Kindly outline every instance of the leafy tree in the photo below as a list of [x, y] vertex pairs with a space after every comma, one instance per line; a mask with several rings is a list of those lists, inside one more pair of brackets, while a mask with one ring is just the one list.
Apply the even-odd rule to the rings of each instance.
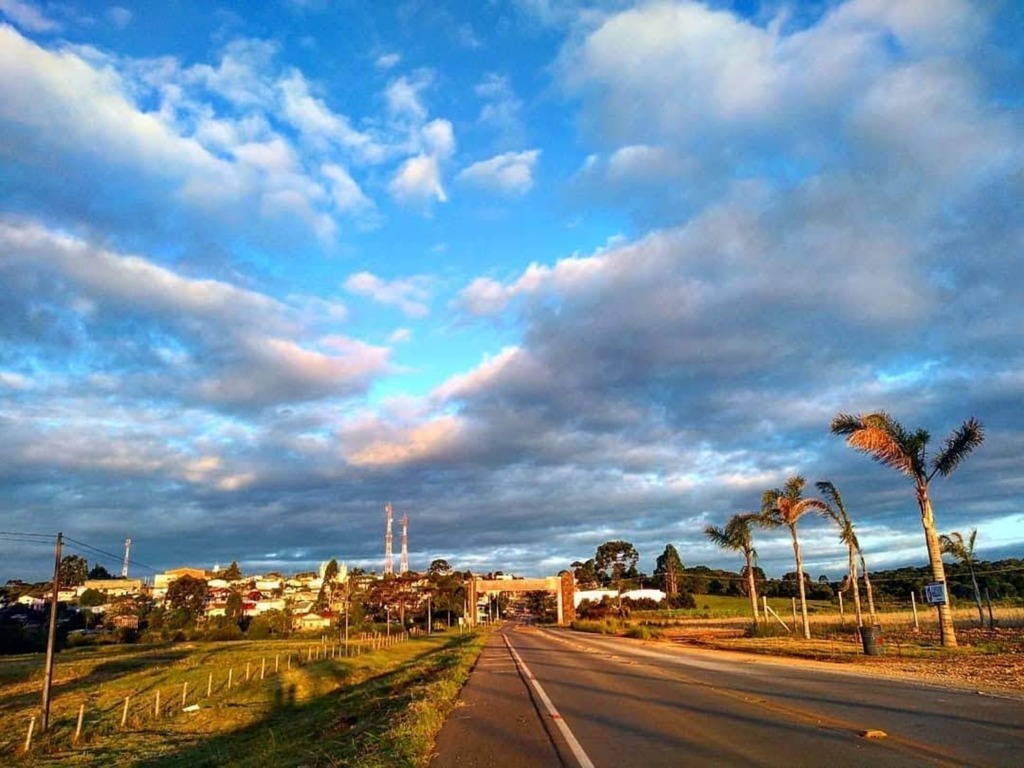
[[571, 565], [577, 585], [582, 589], [592, 589], [597, 587], [598, 581], [597, 573], [595, 567], [595, 560], [592, 558], [585, 561], [574, 561]]
[[713, 543], [721, 548], [743, 553], [746, 564], [745, 570], [748, 594], [750, 599], [754, 621], [759, 621], [759, 609], [757, 601], [757, 591], [754, 571], [760, 569], [755, 569], [754, 565], [757, 554], [753, 546], [752, 527], [759, 519], [759, 515], [751, 512], [733, 514], [722, 529], [712, 525], [705, 526], [704, 534]]
[[824, 498], [826, 509], [825, 514], [836, 524], [840, 531], [840, 541], [846, 545], [848, 550], [849, 584], [854, 598], [855, 612], [858, 627], [863, 626], [857, 565], [858, 557], [864, 578], [868, 597], [870, 621], [873, 626], [875, 622], [875, 613], [872, 587], [861, 547], [852, 522], [837, 488], [831, 482], [821, 481], [815, 484]]
[[237, 562], [238, 561], [232, 561], [228, 568], [221, 574], [220, 573], [221, 578], [227, 581], [236, 581], [242, 579], [243, 575]]
[[[831, 422], [830, 429], [833, 434], [847, 437], [847, 444], [856, 450], [867, 454], [880, 463], [895, 469], [913, 480], [923, 528], [933, 581], [945, 583], [945, 572], [940, 544], [929, 494], [930, 482], [937, 474], [947, 478], [965, 458], [984, 441], [983, 429], [979, 421], [973, 417], [964, 422], [947, 437], [942, 447], [929, 461], [926, 449], [931, 436], [924, 428], [910, 432], [884, 411], [865, 415], [838, 414]], [[941, 642], [944, 647], [957, 647], [951, 608], [947, 603], [938, 607]]]
[[621, 611], [622, 580], [631, 572], [635, 571], [635, 567], [639, 559], [638, 553], [634, 546], [628, 542], [619, 540], [606, 542], [597, 547], [594, 560], [596, 573], [607, 582], [614, 582], [618, 596], [618, 604]]
[[88, 564], [86, 559], [78, 555], [66, 555], [61, 560], [58, 569], [58, 577], [60, 586], [78, 586], [84, 583], [88, 575]]
[[79, 597], [79, 605], [82, 607], [93, 607], [102, 605], [107, 601], [103, 593], [95, 589], [86, 589]]
[[653, 575], [659, 579], [663, 589], [671, 601], [679, 594], [680, 580], [684, 567], [677, 550], [672, 544], [667, 544], [664, 551], [656, 560], [656, 567]]
[[96, 565], [87, 573], [87, 579], [92, 580], [107, 580], [115, 578], [103, 565]]
[[232, 589], [227, 598], [225, 604], [225, 616], [233, 622], [237, 622], [243, 618], [244, 606], [244, 600], [240, 590]]
[[772, 528], [785, 527], [789, 530], [792, 539], [800, 601], [803, 632], [805, 639], [811, 639], [806, 600], [807, 600], [802, 558], [797, 531], [797, 522], [803, 515], [812, 510], [822, 512], [826, 511], [826, 505], [819, 499], [803, 497], [802, 492], [806, 482], [803, 477], [794, 476], [789, 478], [782, 489], [770, 489], [764, 493], [762, 501], [762, 513], [759, 521], [763, 526]]
[[326, 582], [333, 582], [337, 578], [339, 571], [339, 565], [336, 559], [332, 558], [328, 563], [325, 569], [323, 581]]
[[452, 571], [452, 567], [447, 560], [441, 559], [435, 559], [430, 564], [428, 568], [428, 577], [436, 577], [448, 574]]
[[190, 619], [194, 619], [202, 613], [207, 593], [207, 581], [186, 575], [173, 581], [168, 587], [166, 595], [166, 600], [175, 611], [180, 611]]
[[984, 618], [981, 594], [976, 576], [975, 566], [976, 562], [975, 545], [977, 533], [977, 529], [972, 529], [966, 541], [960, 532], [955, 531], [948, 535], [940, 535], [940, 544], [942, 552], [953, 556], [968, 568], [972, 583], [976, 605], [979, 613], [979, 624], [984, 627]]

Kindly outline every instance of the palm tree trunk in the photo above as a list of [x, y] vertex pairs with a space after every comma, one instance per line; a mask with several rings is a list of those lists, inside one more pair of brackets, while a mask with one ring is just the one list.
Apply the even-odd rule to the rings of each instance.
[[801, 553], [797, 537], [795, 525], [791, 525], [790, 530], [792, 535], [796, 566], [800, 600], [802, 620], [804, 638], [807, 640], [811, 639], [807, 609]]
[[876, 625], [875, 608], [873, 597], [873, 590], [865, 560], [862, 553], [858, 553], [865, 583], [866, 592], [868, 603], [870, 621], [872, 626]]
[[746, 563], [748, 590], [755, 624], [759, 623], [759, 612], [757, 600], [756, 585], [754, 577], [752, 559], [749, 549], [744, 551]]
[[[927, 483], [919, 481], [917, 487], [917, 495], [926, 542], [933, 581], [946, 584], [944, 564], [941, 558], [941, 551], [938, 534], [935, 527], [933, 511], [928, 493]], [[941, 643], [942, 647], [957, 647], [957, 643], [949, 599], [948, 588], [946, 604], [938, 606], [939, 624]]]
[[856, 562], [855, 558], [854, 547], [849, 546], [849, 565], [850, 583], [853, 593], [856, 619], [858, 628], [863, 627], [862, 613]]
[[984, 627], [984, 618], [982, 601], [979, 587], [974, 570], [973, 561], [969, 559], [967, 562], [972, 581], [976, 603], [979, 613], [979, 623], [982, 628]]

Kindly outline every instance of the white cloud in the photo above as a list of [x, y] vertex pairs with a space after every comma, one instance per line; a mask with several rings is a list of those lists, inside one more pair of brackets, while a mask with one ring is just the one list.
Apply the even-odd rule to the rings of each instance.
[[403, 76], [398, 78], [390, 83], [385, 92], [385, 98], [388, 109], [394, 116], [408, 116], [417, 121], [425, 120], [428, 112], [421, 99], [421, 93], [429, 84], [430, 80], [429, 76], [422, 75], [414, 79]]
[[401, 55], [397, 53], [388, 53], [379, 56], [376, 61], [376, 65], [378, 69], [386, 70], [396, 67], [401, 61]]
[[405, 161], [390, 182], [389, 190], [393, 198], [400, 203], [426, 206], [435, 201], [446, 202], [448, 198], [441, 181], [440, 167], [436, 157], [427, 155], [419, 155]]
[[33, 5], [22, 0], [0, 0], [0, 12], [22, 29], [32, 32], [50, 32], [59, 31], [60, 25], [45, 16]]
[[332, 197], [338, 210], [350, 214], [357, 215], [372, 211], [375, 207], [373, 201], [368, 198], [346, 169], [339, 165], [327, 163], [321, 169], [324, 176], [330, 180]]
[[463, 170], [458, 177], [463, 182], [500, 194], [512, 196], [526, 194], [533, 185], [533, 172], [541, 151], [536, 149], [517, 153], [509, 152], [474, 164]]
[[105, 14], [107, 18], [113, 26], [120, 30], [126, 29], [132, 23], [133, 15], [129, 9], [119, 6], [112, 6], [106, 10]]
[[350, 276], [345, 283], [345, 289], [354, 294], [368, 297], [381, 304], [396, 306], [409, 317], [425, 317], [429, 312], [428, 301], [430, 297], [425, 278], [417, 277], [390, 281], [385, 281], [369, 272], [361, 272]]
[[428, 153], [441, 158], [447, 158], [454, 152], [455, 142], [452, 124], [448, 121], [443, 119], [436, 119], [423, 126], [421, 133], [424, 145]]

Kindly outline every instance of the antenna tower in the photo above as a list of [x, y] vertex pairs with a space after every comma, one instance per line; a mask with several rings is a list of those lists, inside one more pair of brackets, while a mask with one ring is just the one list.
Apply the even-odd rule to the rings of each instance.
[[408, 572], [409, 568], [408, 563], [408, 516], [404, 514], [401, 520], [402, 526], [402, 544], [400, 566], [400, 573], [404, 575]]
[[131, 542], [131, 538], [126, 538], [125, 543], [125, 552], [122, 570], [122, 578], [128, 578], [129, 557]]
[[392, 543], [392, 517], [393, 515], [392, 506], [389, 502], [385, 507], [386, 517], [385, 555], [383, 575], [393, 575]]

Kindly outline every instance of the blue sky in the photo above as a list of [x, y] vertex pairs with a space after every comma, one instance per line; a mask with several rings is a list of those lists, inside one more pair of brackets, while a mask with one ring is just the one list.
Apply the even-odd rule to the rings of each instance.
[[[647, 570], [668, 542], [688, 564], [739, 565], [702, 541], [701, 528], [758, 505], [761, 492], [795, 474], [833, 481], [844, 495], [872, 567], [927, 562], [910, 482], [852, 452], [827, 432], [832, 415], [883, 409], [941, 439], [969, 415], [986, 425], [986, 444], [933, 493], [940, 530], [978, 528], [982, 557], [1020, 556], [1024, 548], [1022, 274], [1024, 21], [1019, 4], [938, 0], [818, 2], [330, 2], [120, 4], [0, 0], [0, 529], [39, 532], [59, 531], [113, 552], [130, 535], [135, 559], [156, 568], [237, 560], [248, 570], [300, 570], [329, 558], [380, 568], [385, 502], [409, 517], [412, 567], [442, 556], [460, 568], [552, 574], [612, 538], [633, 541]], [[842, 546], [823, 520], [805, 522], [805, 559], [812, 574], [843, 570]], [[47, 551], [0, 540], [0, 578], [45, 576]], [[757, 546], [769, 574], [791, 570], [788, 539], [765, 532]]]

